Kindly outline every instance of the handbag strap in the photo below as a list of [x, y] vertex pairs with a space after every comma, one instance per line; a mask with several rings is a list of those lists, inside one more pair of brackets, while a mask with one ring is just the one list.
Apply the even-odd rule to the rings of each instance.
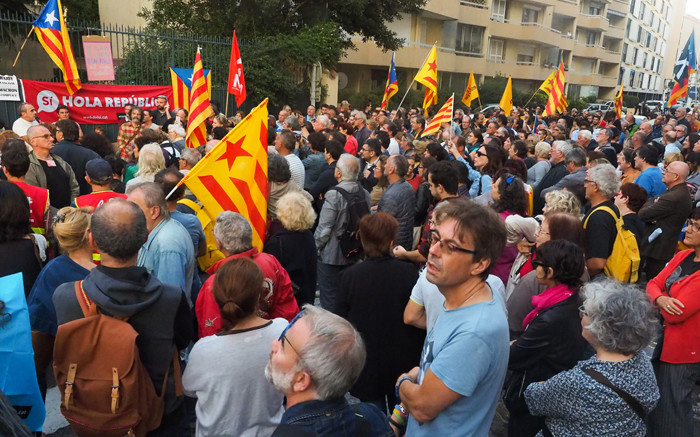
[[616, 386], [607, 378], [603, 375], [595, 370], [591, 369], [585, 369], [582, 371], [598, 382], [608, 387], [621, 397], [643, 421], [646, 417], [646, 412], [640, 403], [633, 397], [630, 394]]

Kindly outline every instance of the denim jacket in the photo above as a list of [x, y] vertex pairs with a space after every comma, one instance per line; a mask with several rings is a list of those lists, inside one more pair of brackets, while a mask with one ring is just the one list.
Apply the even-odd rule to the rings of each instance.
[[[286, 410], [282, 417], [281, 423], [294, 426], [316, 437], [356, 437], [355, 425], [356, 421], [355, 411], [344, 398], [326, 401], [314, 400], [300, 403], [290, 407]], [[371, 431], [368, 437], [393, 437], [394, 433], [389, 426], [387, 417], [383, 415], [375, 405], [360, 403], [357, 407], [362, 416], [370, 423]], [[277, 430], [273, 433], [273, 437], [283, 435]]]

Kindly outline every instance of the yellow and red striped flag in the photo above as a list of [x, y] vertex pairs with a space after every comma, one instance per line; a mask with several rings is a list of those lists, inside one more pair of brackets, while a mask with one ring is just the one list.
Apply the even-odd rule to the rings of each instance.
[[623, 94], [623, 84], [621, 83], [619, 92], [617, 94], [614, 99], [614, 106], [616, 113], [616, 118], [621, 118], [622, 116]]
[[204, 75], [202, 62], [200, 52], [200, 48], [198, 48], [195, 60], [191, 87], [188, 124], [186, 136], [186, 143], [187, 147], [195, 148], [206, 143], [206, 119], [211, 115], [211, 110], [207, 85]]
[[49, 0], [42, 10], [39, 16], [33, 23], [36, 34], [39, 41], [51, 59], [61, 70], [68, 93], [72, 95], [83, 87], [82, 86], [73, 53], [64, 19], [60, 0]]
[[560, 60], [560, 64], [554, 79], [548, 101], [547, 101], [544, 112], [544, 116], [553, 116], [561, 107], [561, 100], [564, 94], [565, 78], [563, 60]]
[[390, 98], [398, 92], [398, 85], [396, 72], [395, 68], [394, 57], [396, 53], [392, 52], [391, 64], [389, 70], [385, 90], [382, 101], [381, 106], [381, 110], [388, 110], [388, 106]]
[[452, 123], [454, 104], [454, 93], [445, 103], [432, 119], [427, 125], [421, 135], [424, 136], [433, 134], [439, 131], [441, 123]]
[[[170, 68], [173, 96], [173, 100], [171, 103], [171, 108], [183, 108], [189, 111], [190, 96], [190, 92], [192, 84], [194, 69], [176, 68], [172, 67]], [[211, 70], [204, 69], [204, 76], [207, 83], [207, 87], [210, 97], [212, 87], [210, 77]]]
[[563, 113], [568, 107], [568, 102], [565, 95], [563, 94], [562, 94], [559, 101], [559, 106], [558, 104], [557, 110], [559, 113]]
[[191, 169], [178, 185], [185, 184], [200, 201], [209, 217], [213, 220], [223, 211], [232, 211], [240, 213], [248, 219], [253, 229], [253, 245], [262, 251], [266, 228], [267, 198], [268, 194], [267, 181], [268, 164], [267, 143], [268, 112], [267, 107], [268, 99], [266, 99], [238, 124], [202, 159]]
[[414, 80], [426, 86], [423, 106], [426, 118], [428, 114], [428, 108], [438, 102], [437, 79], [436, 44], [434, 44], [426, 60], [416, 75]]
[[539, 90], [540, 90], [544, 91], [548, 96], [549, 94], [550, 96], [553, 85], [555, 79], [556, 71], [558, 70], [553, 70], [550, 74], [545, 80], [539, 88]]
[[467, 106], [470, 107], [473, 100], [479, 98], [478, 90], [474, 76], [472, 71], [470, 74], [466, 90], [462, 98], [462, 102]]

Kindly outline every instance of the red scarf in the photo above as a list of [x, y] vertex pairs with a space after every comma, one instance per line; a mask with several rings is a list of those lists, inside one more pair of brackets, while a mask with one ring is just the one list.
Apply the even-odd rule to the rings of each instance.
[[539, 312], [556, 304], [565, 300], [573, 295], [574, 290], [570, 289], [568, 285], [560, 284], [547, 289], [540, 294], [532, 297], [532, 303], [534, 308], [525, 318], [522, 326], [524, 330], [526, 328]]

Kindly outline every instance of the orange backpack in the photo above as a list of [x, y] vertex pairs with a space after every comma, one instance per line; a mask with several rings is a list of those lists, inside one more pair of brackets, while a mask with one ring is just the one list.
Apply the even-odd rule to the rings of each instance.
[[[165, 374], [160, 396], [156, 395], [156, 390], [148, 372], [140, 360], [136, 339], [138, 334], [126, 320], [101, 314], [98, 308], [86, 295], [80, 281], [75, 283], [76, 296], [85, 317], [60, 325], [57, 332], [54, 350], [54, 371], [57, 385], [61, 393], [61, 412], [79, 437], [104, 437], [143, 436], [160, 425], [164, 408], [163, 402], [169, 369]], [[183, 394], [179, 364], [176, 350], [173, 360], [176, 396]]]

